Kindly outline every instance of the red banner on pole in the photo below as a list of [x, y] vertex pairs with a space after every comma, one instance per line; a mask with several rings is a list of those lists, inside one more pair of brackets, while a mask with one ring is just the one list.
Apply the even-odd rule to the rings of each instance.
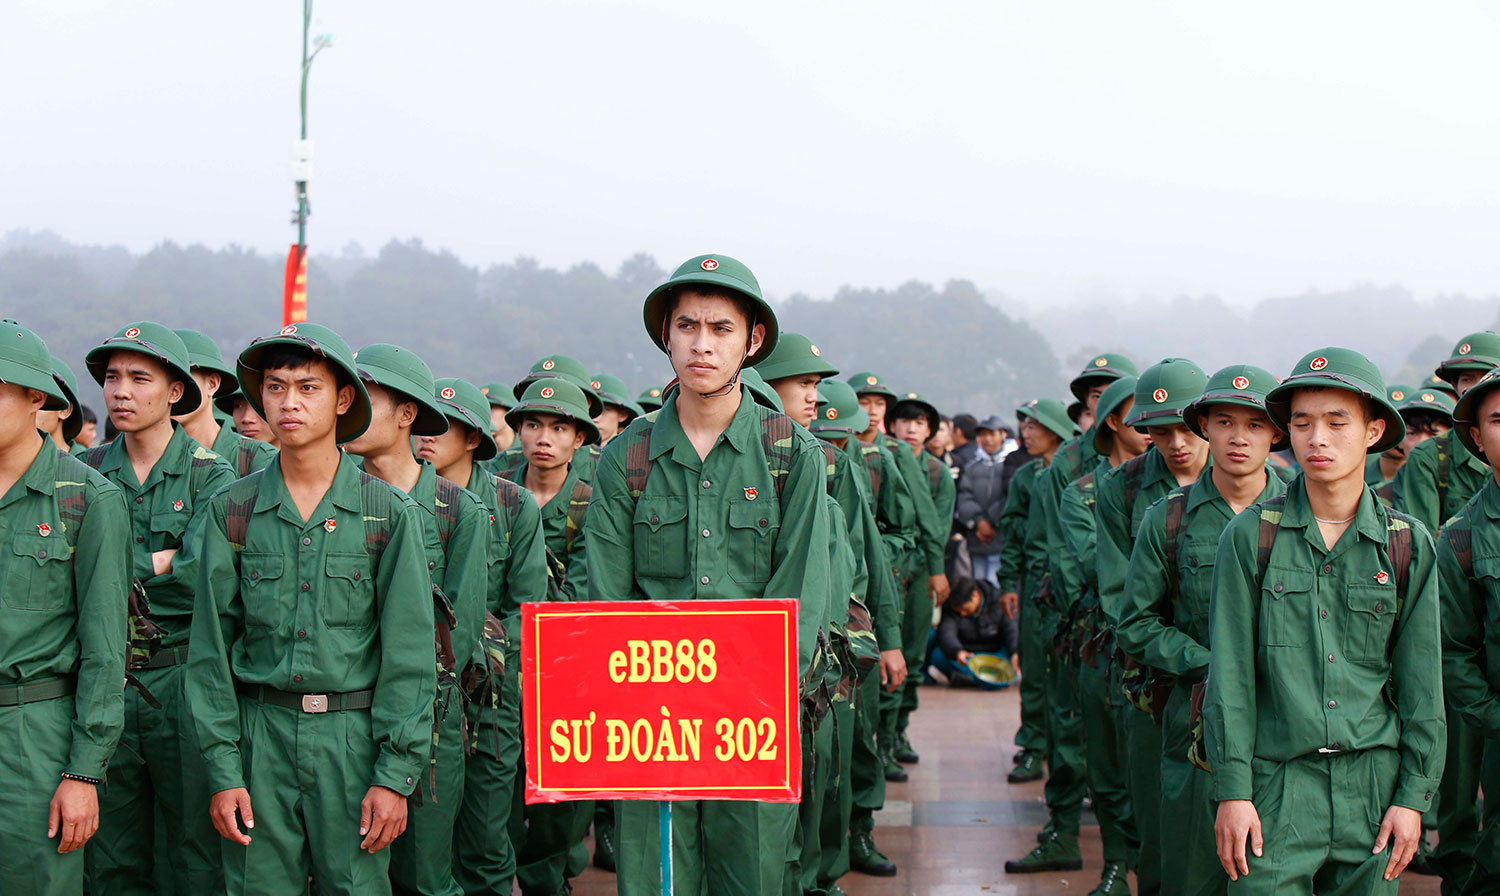
[[528, 804], [597, 799], [657, 800], [714, 799], [797, 802], [801, 794], [796, 600], [748, 600], [738, 601], [528, 603], [522, 606], [522, 681]]
[[283, 325], [305, 322], [307, 318], [306, 309], [306, 284], [307, 260], [305, 248], [294, 244], [290, 248], [284, 275]]

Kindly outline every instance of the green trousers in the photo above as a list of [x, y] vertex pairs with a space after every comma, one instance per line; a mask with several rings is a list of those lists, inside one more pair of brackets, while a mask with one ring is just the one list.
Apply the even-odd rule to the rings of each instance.
[[1040, 625], [1040, 610], [1027, 594], [1019, 599], [1019, 650], [1022, 676], [1018, 686], [1020, 694], [1020, 724], [1015, 739], [1016, 746], [1023, 750], [1045, 751], [1047, 747], [1048, 713], [1046, 699], [1046, 652]]
[[886, 783], [877, 747], [881, 690], [877, 669], [856, 690], [853, 708], [851, 764], [849, 776], [852, 790], [851, 830], [869, 831], [873, 829], [873, 813], [884, 806]]
[[256, 823], [248, 847], [221, 840], [227, 896], [298, 896], [306, 891], [309, 875], [319, 896], [366, 896], [390, 893], [388, 848], [372, 854], [360, 849], [359, 815], [378, 754], [368, 709], [312, 714], [244, 699], [240, 703], [242, 758]]
[[1261, 821], [1265, 847], [1262, 857], [1248, 856], [1249, 874], [1227, 885], [1227, 892], [1237, 896], [1377, 896], [1397, 893], [1401, 881], [1384, 881], [1383, 874], [1390, 857], [1391, 846], [1377, 855], [1370, 852], [1395, 789], [1400, 755], [1393, 749], [1376, 749], [1353, 753], [1304, 757], [1283, 763], [1253, 760], [1253, 800]]
[[[465, 784], [464, 711], [459, 694], [450, 693], [447, 713], [440, 724], [437, 741], [436, 796], [432, 793], [430, 778], [426, 774], [419, 784], [420, 799], [414, 795], [408, 802], [408, 822], [405, 832], [391, 844], [390, 870], [393, 892], [405, 896], [464, 896], [454, 876], [454, 833]], [[440, 705], [434, 711], [444, 713], [444, 707]]]
[[1161, 828], [1161, 779], [1162, 731], [1149, 714], [1128, 705], [1123, 714], [1127, 756], [1127, 778], [1132, 811], [1141, 845], [1137, 867], [1137, 896], [1157, 896], [1161, 891], [1162, 844], [1159, 835]]
[[[154, 709], [133, 688], [125, 691], [125, 723], [120, 742], [107, 770], [106, 784], [100, 788], [100, 829], [85, 849], [89, 889], [93, 896], [151, 896], [163, 891], [184, 896], [218, 891], [224, 886], [219, 840], [207, 815], [210, 795], [207, 773], [184, 692], [184, 664], [137, 672], [138, 677], [163, 706]], [[162, 857], [165, 867], [157, 867], [157, 857]]]
[[[781, 896], [797, 814], [796, 804], [743, 801], [678, 801], [673, 803], [672, 842], [674, 892], [691, 896]], [[650, 801], [621, 801], [617, 803], [616, 827], [619, 835], [617, 890], [618, 896], [660, 896], [657, 804]]]
[[516, 862], [515, 879], [523, 896], [542, 894], [548, 896], [565, 891], [568, 884], [570, 853], [587, 832], [593, 813], [593, 801], [576, 801], [528, 805], [524, 801], [526, 772], [524, 752], [524, 723], [520, 718], [520, 663], [507, 663], [507, 686], [502, 697], [502, 712], [508, 706], [514, 706], [515, 728], [519, 736], [515, 742], [514, 775], [508, 826]]
[[[849, 832], [853, 806], [852, 765], [855, 730], [855, 706], [850, 702], [840, 700], [834, 703], [827, 723], [833, 725], [834, 759], [825, 788], [819, 839], [821, 854], [815, 887], [810, 892], [817, 894], [827, 893], [849, 870]], [[878, 669], [871, 672], [878, 685]]]
[[[1473, 865], [1469, 877], [1451, 890], [1464, 896], [1486, 896], [1500, 892], [1500, 797], [1485, 800], [1482, 827], [1476, 840], [1476, 845], [1470, 856]], [[1500, 794], [1500, 743], [1486, 739], [1482, 755], [1481, 789], [1487, 794]], [[1443, 885], [1444, 894], [1451, 892], [1446, 879]]]
[[1170, 858], [1163, 861], [1161, 872], [1161, 893], [1165, 896], [1223, 896], [1229, 880], [1218, 860], [1214, 829], [1218, 806], [1212, 795], [1213, 777], [1186, 760], [1191, 743], [1190, 716], [1191, 686], [1183, 684], [1173, 689], [1163, 716], [1163, 752], [1161, 758], [1161, 817], [1160, 842], [1172, 845]]
[[822, 856], [821, 841], [822, 817], [827, 805], [825, 795], [836, 748], [832, 709], [810, 732], [804, 729], [802, 736], [802, 799], [797, 805], [797, 816], [792, 844], [788, 854], [788, 872], [781, 883], [784, 896], [795, 896], [815, 890]]
[[1428, 816], [1434, 820], [1439, 839], [1428, 864], [1442, 877], [1442, 893], [1446, 896], [1460, 892], [1475, 870], [1475, 851], [1479, 844], [1480, 834], [1478, 797], [1484, 749], [1484, 737], [1450, 706], [1446, 715], [1448, 735], [1445, 764], [1436, 798]]
[[1123, 725], [1124, 713], [1130, 711], [1121, 694], [1118, 664], [1105, 660], [1095, 667], [1084, 664], [1078, 671], [1080, 711], [1084, 721], [1086, 770], [1095, 815], [1099, 823], [1104, 862], [1125, 864], [1134, 867], [1139, 856], [1140, 842], [1129, 800], [1127, 755]]
[[1077, 838], [1083, 799], [1087, 788], [1087, 776], [1085, 759], [1085, 726], [1079, 703], [1077, 669], [1064, 659], [1049, 653], [1046, 657], [1046, 694], [1049, 729], [1048, 774], [1044, 788], [1045, 801], [1055, 830], [1062, 836]]
[[901, 626], [902, 638], [902, 649], [909, 673], [903, 685], [897, 692], [900, 696], [894, 733], [905, 734], [908, 729], [911, 714], [917, 710], [919, 702], [918, 690], [923, 674], [923, 666], [933, 622], [933, 605], [926, 574], [916, 570], [912, 575], [907, 587]]
[[465, 782], [453, 838], [455, 878], [466, 896], [511, 896], [516, 872], [516, 857], [512, 841], [511, 819], [523, 746], [520, 717], [519, 646], [507, 652], [507, 673], [502, 685], [501, 705], [497, 710], [476, 706], [469, 707], [470, 723], [475, 733], [476, 748], [465, 760]]
[[33, 896], [82, 896], [84, 884], [84, 850], [76, 850], [66, 855], [58, 854], [58, 838], [47, 838], [50, 803], [65, 770], [71, 746], [74, 700], [68, 697], [0, 708], [0, 781], [6, 782], [0, 790], [0, 881], [0, 893]]

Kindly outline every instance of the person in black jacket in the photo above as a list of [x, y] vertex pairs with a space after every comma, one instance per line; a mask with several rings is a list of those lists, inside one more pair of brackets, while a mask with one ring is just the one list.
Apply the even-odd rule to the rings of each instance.
[[1003, 687], [1010, 684], [985, 681], [975, 676], [967, 665], [976, 654], [989, 654], [1014, 664], [1018, 638], [1016, 622], [1003, 611], [996, 588], [991, 584], [967, 578], [955, 581], [943, 609], [930, 658], [931, 666], [946, 676], [952, 684], [967, 684], [989, 689]]

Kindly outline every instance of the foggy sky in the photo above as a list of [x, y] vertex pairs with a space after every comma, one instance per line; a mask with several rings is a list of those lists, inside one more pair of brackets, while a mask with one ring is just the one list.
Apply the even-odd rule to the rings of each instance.
[[[1366, 281], [1405, 284], [1422, 297], [1445, 291], [1492, 293], [1500, 283], [1495, 160], [1500, 141], [1500, 24], [1482, 3], [1360, 3], [878, 2], [408, 2], [317, 0], [313, 30], [336, 35], [311, 72], [310, 132], [316, 152], [309, 242], [316, 256], [357, 240], [372, 252], [391, 238], [418, 237], [480, 266], [529, 254], [552, 266], [593, 259], [608, 268], [640, 250], [668, 265], [705, 250], [741, 256], [773, 295], [963, 277], [1031, 304], [1099, 297], [1216, 293], [1233, 302]], [[296, 132], [301, 3], [294, 0], [152, 0], [148, 3], [6, 0], [0, 13], [0, 228], [50, 228], [78, 243], [121, 243], [138, 252], [164, 239], [283, 253], [295, 235], [287, 154]]]

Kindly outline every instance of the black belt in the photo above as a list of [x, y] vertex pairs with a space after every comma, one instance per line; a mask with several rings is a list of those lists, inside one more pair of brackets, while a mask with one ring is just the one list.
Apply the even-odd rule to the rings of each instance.
[[0, 687], [0, 706], [14, 706], [51, 700], [73, 695], [76, 689], [75, 680], [69, 676], [42, 680], [37, 682]]
[[283, 691], [264, 685], [242, 685], [237, 686], [238, 693], [242, 696], [261, 703], [298, 710], [307, 713], [320, 713], [367, 709], [373, 705], [374, 689], [350, 692], [310, 694]]
[[154, 652], [146, 663], [136, 669], [152, 670], [172, 667], [187, 662], [189, 646], [183, 645], [178, 647], [161, 649]]

